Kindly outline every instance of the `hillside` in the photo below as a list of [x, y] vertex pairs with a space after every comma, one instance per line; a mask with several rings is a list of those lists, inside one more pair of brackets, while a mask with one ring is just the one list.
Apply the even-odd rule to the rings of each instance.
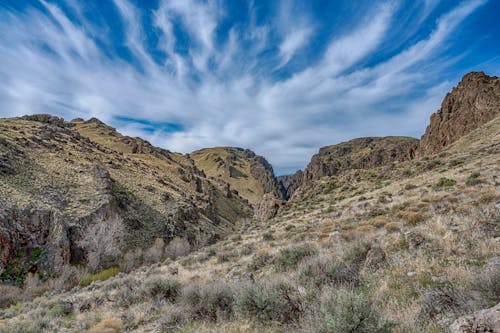
[[247, 149], [231, 147], [218, 147], [214, 148], [206, 148], [193, 152], [189, 155], [193, 160], [197, 168], [201, 169], [208, 176], [214, 179], [219, 179], [229, 184], [231, 188], [236, 190], [240, 196], [248, 200], [251, 204], [256, 205], [263, 199], [265, 194], [269, 193], [276, 197], [281, 197], [281, 193], [274, 175], [272, 167], [264, 158]]
[[[341, 332], [381, 333], [494, 332], [499, 331], [500, 291], [500, 102], [495, 98], [498, 78], [472, 72], [446, 97], [441, 109], [433, 117], [423, 140], [404, 137], [361, 138], [321, 148], [303, 172], [275, 178], [269, 163], [249, 150], [228, 147], [210, 148], [183, 155], [151, 146], [141, 139], [123, 136], [97, 119], [67, 121], [44, 115], [0, 120], [0, 271], [4, 284], [0, 285], [0, 333], [63, 332], [107, 333], [130, 332], [287, 332], [318, 333]], [[476, 119], [468, 125], [459, 125], [468, 119]], [[472, 95], [464, 86], [479, 92]], [[455, 134], [450, 127], [461, 128]]]
[[[443, 332], [459, 316], [492, 306], [499, 302], [498, 272], [500, 197], [498, 180], [500, 148], [500, 116], [455, 142], [447, 151], [431, 157], [389, 164], [364, 170], [352, 170], [341, 175], [315, 180], [301, 201], [292, 201], [274, 218], [262, 224], [247, 225], [225, 240], [199, 250], [179, 260], [147, 267], [81, 288], [40, 297], [33, 303], [21, 304], [1, 312], [9, 329], [45, 326], [47, 331], [79, 331], [94, 327], [86, 332], [100, 332], [106, 327], [112, 332], [148, 332], [171, 331], [182, 327], [182, 332], [326, 332], [329, 326], [343, 329], [356, 319], [343, 312], [345, 307], [364, 317], [361, 332]], [[332, 317], [326, 317], [326, 309], [331, 309]]]
[[[92, 269], [102, 269], [118, 264], [127, 252], [150, 247], [158, 238], [167, 243], [176, 237], [185, 238], [193, 247], [213, 242], [237, 227], [240, 220], [251, 216], [251, 209], [241, 198], [226, 191], [207, 179], [186, 156], [154, 147], [140, 139], [123, 136], [114, 129], [95, 119], [87, 121], [77, 120], [70, 122], [51, 116], [39, 115], [0, 120], [0, 276], [3, 281], [22, 281], [27, 270], [45, 277], [58, 272], [67, 264], [91, 264]], [[93, 239], [107, 243], [107, 247], [100, 250], [93, 249]]]

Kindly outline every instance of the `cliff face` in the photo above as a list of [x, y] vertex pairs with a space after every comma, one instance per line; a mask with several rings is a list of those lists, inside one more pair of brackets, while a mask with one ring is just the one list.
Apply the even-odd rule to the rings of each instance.
[[100, 269], [118, 263], [126, 252], [139, 248], [147, 248], [159, 237], [167, 243], [178, 235], [194, 244], [214, 241], [234, 228], [239, 219], [252, 216], [252, 209], [241, 197], [225, 191], [225, 187], [210, 180], [185, 156], [155, 147], [143, 140], [124, 136], [96, 119], [67, 122], [59, 118], [45, 115], [37, 115], [20, 118], [0, 119], [0, 277], [5, 281], [10, 281], [29, 271], [49, 274], [70, 263], [86, 265], [95, 251], [91, 244], [92, 239], [98, 239], [107, 246], [93, 268]]
[[274, 175], [273, 168], [266, 159], [261, 156], [257, 155], [251, 150], [232, 147], [217, 147], [213, 148], [208, 148], [192, 152], [189, 156], [194, 162], [197, 167], [202, 170], [208, 176], [216, 180], [221, 180], [228, 183], [237, 193], [254, 205], [259, 204], [266, 194], [271, 194], [272, 197], [281, 198], [282, 196], [278, 183]]
[[303, 181], [304, 174], [302, 170], [298, 170], [298, 171], [291, 175], [288, 175], [278, 176], [277, 179], [281, 187], [281, 190], [285, 199], [287, 200], [291, 198], [294, 192], [302, 185]]
[[345, 170], [374, 168], [388, 163], [407, 160], [411, 158], [410, 150], [418, 143], [418, 140], [410, 137], [369, 137], [365, 138], [359, 138], [338, 144], [321, 148], [318, 154], [314, 155], [304, 172], [304, 182], [318, 179], [325, 176], [333, 176]]
[[416, 152], [417, 157], [436, 153], [468, 133], [496, 117], [500, 112], [500, 79], [495, 76], [488, 76], [481, 72], [471, 72], [463, 77], [459, 84], [449, 93], [445, 97], [439, 110], [431, 116], [430, 123], [421, 139], [420, 143]]

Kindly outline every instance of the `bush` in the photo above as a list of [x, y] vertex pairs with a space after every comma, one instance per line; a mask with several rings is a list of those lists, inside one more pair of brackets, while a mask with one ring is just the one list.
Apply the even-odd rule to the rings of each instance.
[[248, 266], [249, 270], [256, 271], [268, 265], [272, 262], [273, 256], [267, 253], [263, 253], [254, 256]]
[[391, 324], [385, 320], [376, 312], [371, 303], [361, 294], [348, 290], [334, 290], [330, 289], [325, 291], [317, 304], [309, 311], [301, 325], [303, 332], [318, 333], [342, 332], [375, 333], [390, 332]]
[[289, 283], [279, 281], [265, 284], [250, 284], [240, 289], [237, 295], [236, 302], [236, 308], [238, 313], [243, 316], [255, 319], [262, 322], [273, 321], [278, 321], [282, 323], [297, 321], [300, 317], [303, 307], [297, 292]]
[[275, 258], [274, 261], [275, 268], [279, 271], [285, 271], [294, 268], [298, 265], [301, 260], [307, 257], [312, 256], [317, 254], [317, 249], [307, 244], [303, 245], [290, 247], [281, 249]]
[[145, 287], [146, 291], [149, 296], [154, 297], [161, 300], [165, 300], [170, 302], [174, 302], [180, 294], [181, 290], [181, 284], [177, 280], [157, 278], [146, 282]]
[[325, 257], [316, 257], [302, 263], [299, 269], [298, 277], [300, 282], [305, 285], [312, 284], [318, 287], [326, 285], [356, 285], [358, 282], [358, 271], [350, 267], [343, 263], [336, 262], [334, 259]]
[[440, 178], [438, 182], [437, 182], [435, 186], [439, 188], [443, 188], [445, 189], [454, 186], [456, 183], [457, 182], [453, 179], [451, 179], [443, 177], [441, 178]]
[[163, 332], [170, 332], [177, 331], [179, 328], [190, 320], [189, 315], [189, 310], [182, 307], [175, 307], [166, 313], [164, 317], [160, 321], [160, 325]]
[[188, 308], [192, 318], [197, 319], [216, 321], [218, 319], [224, 319], [229, 317], [233, 312], [234, 297], [232, 287], [222, 282], [214, 282], [207, 284], [192, 284], [184, 288], [182, 292], [180, 301], [187, 310]]
[[449, 314], [457, 315], [464, 314], [468, 310], [467, 301], [468, 297], [449, 283], [432, 288], [427, 291], [419, 298], [418, 302], [421, 308], [418, 317], [419, 321], [438, 321], [444, 317], [451, 315]]
[[0, 326], [0, 333], [40, 333], [44, 331], [43, 328], [32, 320], [28, 320], [30, 321], [25, 321], [15, 322], [5, 326]]
[[116, 300], [116, 304], [121, 307], [127, 307], [133, 304], [138, 303], [142, 301], [146, 298], [144, 290], [141, 286], [140, 282], [133, 279], [128, 279], [120, 283], [121, 287], [117, 292], [115, 296]]
[[344, 251], [343, 256], [343, 260], [346, 264], [360, 267], [364, 262], [369, 251], [371, 247], [371, 243], [366, 241], [359, 241], [361, 242], [356, 242], [349, 245]]
[[473, 172], [466, 180], [466, 185], [468, 186], [472, 186], [477, 185], [483, 183], [483, 181], [484, 180], [480, 179], [480, 173], [478, 172]]
[[166, 246], [165, 253], [167, 257], [173, 260], [175, 260], [180, 257], [189, 254], [191, 247], [188, 241], [187, 240], [182, 238], [176, 237]]
[[107, 269], [106, 269], [99, 272], [95, 274], [89, 274], [80, 282], [81, 286], [85, 286], [89, 285], [93, 282], [98, 281], [104, 281], [118, 274], [120, 270], [116, 267], [112, 267]]
[[275, 239], [273, 234], [271, 233], [273, 232], [267, 232], [262, 235], [262, 239], [265, 241], [271, 241]]
[[237, 252], [233, 251], [225, 251], [218, 254], [217, 255], [217, 262], [220, 263], [228, 262], [229, 261], [233, 258], [237, 257], [238, 256]]

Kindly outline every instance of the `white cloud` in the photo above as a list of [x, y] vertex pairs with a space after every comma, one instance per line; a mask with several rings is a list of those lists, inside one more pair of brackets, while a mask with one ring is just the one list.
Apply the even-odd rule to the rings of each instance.
[[[162, 0], [158, 8], [148, 13], [142, 12], [127, 0], [113, 0], [125, 29], [125, 45], [141, 65], [139, 69], [122, 59], [105, 53], [97, 46], [96, 25], [83, 19], [84, 10], [78, 9], [81, 24], [73, 23], [61, 9], [46, 0], [42, 2], [49, 14], [33, 9], [23, 13], [0, 12], [0, 77], [3, 83], [0, 89], [0, 116], [10, 116], [41, 112], [58, 114], [67, 118], [95, 116], [118, 127], [124, 133], [149, 139], [152, 143], [174, 151], [187, 152], [207, 146], [233, 145], [251, 148], [268, 158], [277, 169], [303, 167], [318, 147], [363, 135], [421, 134], [430, 113], [435, 110], [451, 82], [439, 80], [439, 72], [453, 65], [440, 55], [448, 38], [463, 20], [485, 2], [477, 0], [463, 2], [437, 21], [435, 29], [427, 36], [389, 58], [370, 64], [365, 61], [377, 54], [379, 47], [386, 41], [388, 30], [397, 28], [393, 25], [397, 7], [393, 3], [376, 6], [365, 12], [365, 16], [352, 18], [360, 22], [352, 30], [339, 36], [334, 34], [319, 59], [306, 64], [286, 78], [273, 76], [276, 69], [283, 68], [310, 43], [318, 28], [307, 15], [294, 14], [290, 7], [279, 7], [276, 21], [258, 22], [256, 8], [251, 4], [248, 9], [249, 22], [232, 26], [222, 42], [216, 33], [222, 21], [229, 14], [220, 1]], [[158, 33], [158, 49], [167, 54], [163, 64], [148, 52], [142, 19], [143, 15], [152, 15], [152, 24]], [[153, 122], [182, 124], [183, 130], [172, 133], [158, 128], [154, 133], [137, 123], [126, 123], [116, 120], [116, 116], [149, 120]], [[183, 28], [190, 39], [187, 52], [179, 52], [175, 29]], [[298, 15], [295, 21], [279, 19], [285, 15]], [[272, 33], [277, 33], [279, 40], [272, 45]], [[265, 53], [274, 46], [277, 54]], [[429, 3], [428, 11], [435, 10]]]

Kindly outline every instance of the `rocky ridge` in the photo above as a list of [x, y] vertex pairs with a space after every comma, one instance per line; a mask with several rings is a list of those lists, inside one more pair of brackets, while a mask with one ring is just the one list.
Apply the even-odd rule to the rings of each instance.
[[443, 101], [440, 109], [430, 117], [430, 123], [420, 141], [416, 153], [417, 156], [425, 156], [437, 153], [460, 138], [473, 130], [495, 118], [500, 112], [500, 78], [493, 76], [489, 76], [482, 72], [471, 72], [463, 77], [459, 84], [453, 88], [451, 92], [447, 94]]
[[85, 122], [80, 119], [70, 122], [48, 115], [36, 115], [19, 118], [1, 119], [0, 126], [0, 273], [3, 281], [16, 281], [28, 272], [37, 272], [40, 276], [49, 275], [69, 264], [88, 264], [91, 256], [96, 256], [89, 244], [89, 237], [101, 238], [107, 245], [92, 269], [102, 269], [117, 264], [127, 252], [152, 245], [157, 238], [167, 243], [176, 236], [185, 239], [194, 246], [215, 241], [237, 226], [238, 221], [252, 216], [252, 208], [240, 197], [224, 191], [227, 185], [212, 182], [185, 156], [155, 147], [143, 140], [124, 136], [95, 118]]
[[190, 153], [189, 156], [194, 162], [194, 164], [206, 174], [213, 179], [219, 179], [229, 184], [231, 188], [237, 191], [237, 193], [254, 205], [259, 204], [267, 193], [272, 197], [281, 199], [282, 195], [271, 165], [264, 157], [257, 155], [252, 150], [233, 147], [216, 147], [214, 148], [206, 148]]

